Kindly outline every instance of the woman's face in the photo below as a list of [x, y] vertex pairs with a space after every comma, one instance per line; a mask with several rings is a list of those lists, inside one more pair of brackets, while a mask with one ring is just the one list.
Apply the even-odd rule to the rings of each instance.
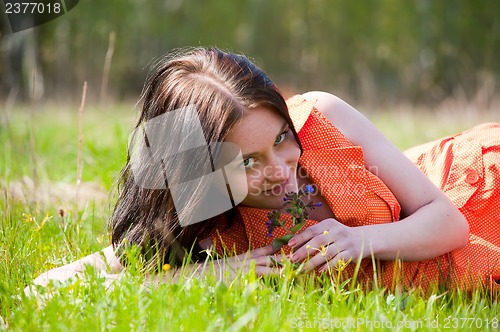
[[239, 166], [245, 169], [248, 190], [248, 194], [241, 204], [250, 207], [270, 209], [277, 209], [283, 207], [283, 200], [285, 192], [297, 191], [297, 179], [296, 172], [300, 153], [300, 149], [288, 124], [278, 113], [267, 107], [259, 107], [246, 112], [241, 122], [227, 136], [226, 141], [238, 145], [243, 157], [243, 163]]

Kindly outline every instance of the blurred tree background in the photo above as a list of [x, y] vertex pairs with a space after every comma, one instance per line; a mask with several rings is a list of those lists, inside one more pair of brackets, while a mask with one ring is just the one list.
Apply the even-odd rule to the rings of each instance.
[[247, 55], [269, 74], [286, 95], [307, 90], [327, 90], [357, 103], [380, 105], [404, 102], [419, 105], [427, 105], [455, 97], [488, 108], [498, 95], [500, 67], [500, 1], [494, 0], [265, 0], [215, 0], [207, 1], [185, 0], [84, 0], [64, 16], [32, 29], [12, 34], [4, 14], [0, 26], [0, 100], [28, 101], [32, 99], [74, 102], [79, 100], [84, 80], [89, 84], [89, 102], [137, 100], [152, 60], [174, 48], [185, 46], [211, 45]]

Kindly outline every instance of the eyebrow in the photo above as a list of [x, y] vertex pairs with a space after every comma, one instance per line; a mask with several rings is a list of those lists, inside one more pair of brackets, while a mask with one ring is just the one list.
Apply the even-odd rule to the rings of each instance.
[[[281, 126], [279, 133], [275, 136], [277, 136], [283, 133], [288, 126], [289, 128], [289, 126], [288, 122], [284, 121], [282, 127]], [[244, 160], [250, 157], [251, 157], [255, 156], [259, 154], [259, 152], [253, 152], [246, 154], [242, 155], [242, 159]]]

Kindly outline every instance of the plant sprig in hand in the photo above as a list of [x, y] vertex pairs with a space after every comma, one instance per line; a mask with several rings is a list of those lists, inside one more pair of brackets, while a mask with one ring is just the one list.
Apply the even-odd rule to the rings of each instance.
[[313, 192], [313, 188], [312, 185], [306, 185], [304, 188], [300, 189], [297, 193], [293, 192], [285, 194], [283, 207], [284, 206], [286, 212], [292, 216], [292, 225], [288, 228], [285, 221], [283, 222], [280, 221], [281, 214], [281, 210], [275, 210], [268, 213], [268, 220], [266, 223], [268, 231], [267, 235], [273, 238], [273, 232], [276, 227], [281, 227], [287, 231], [286, 235], [274, 239], [272, 243], [273, 249], [276, 250], [287, 244], [292, 237], [303, 228], [308, 218], [308, 211], [322, 206], [321, 202], [315, 203], [311, 201], [306, 204], [303, 200], [304, 197], [309, 197], [309, 194]]

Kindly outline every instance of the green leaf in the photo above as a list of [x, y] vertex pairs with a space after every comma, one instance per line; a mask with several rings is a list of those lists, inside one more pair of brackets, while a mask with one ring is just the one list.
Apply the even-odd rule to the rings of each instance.
[[279, 249], [283, 246], [287, 244], [289, 240], [293, 237], [293, 234], [288, 234], [278, 238], [274, 239], [272, 243], [273, 250], [277, 250]]
[[271, 222], [273, 226], [280, 226], [280, 227], [284, 225], [277, 219], [273, 219]]
[[290, 228], [290, 232], [294, 234], [301, 230], [305, 224], [306, 223], [305, 219], [304, 221], [298, 223], [292, 227]]

